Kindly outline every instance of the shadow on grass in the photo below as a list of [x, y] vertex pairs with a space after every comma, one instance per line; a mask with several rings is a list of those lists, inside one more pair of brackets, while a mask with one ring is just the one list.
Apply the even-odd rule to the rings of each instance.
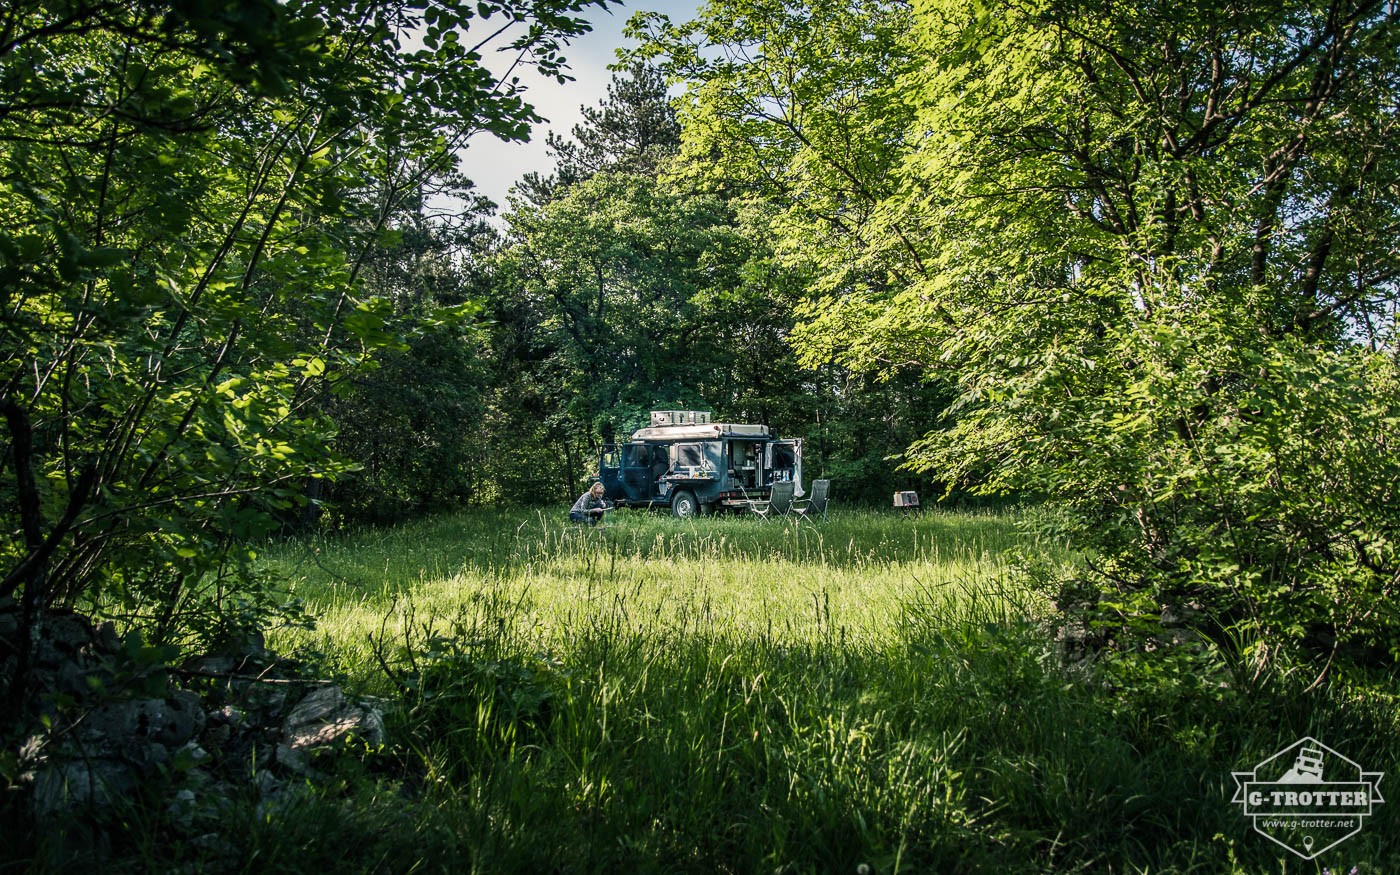
[[[390, 748], [364, 761], [346, 761], [331, 784], [290, 790], [273, 805], [237, 802], [224, 825], [247, 838], [234, 856], [192, 851], [185, 843], [135, 845], [151, 869], [183, 861], [199, 870], [283, 871], [872, 872], [1267, 872], [1300, 869], [1257, 834], [1232, 803], [1232, 770], [1245, 769], [1303, 735], [1317, 736], [1373, 770], [1393, 767], [1395, 710], [1354, 690], [1298, 696], [1282, 688], [1243, 694], [1223, 686], [1210, 661], [1185, 659], [1064, 670], [1039, 625], [997, 610], [987, 607], [910, 608], [900, 619], [897, 641], [881, 645], [734, 637], [720, 622], [682, 634], [638, 623], [622, 609], [602, 610], [577, 627], [563, 651], [545, 652], [530, 631], [495, 613], [419, 655], [420, 671], [389, 722]], [[1394, 816], [1381, 808], [1364, 830], [1328, 857], [1364, 873], [1392, 871], [1399, 862]]]
[[[396, 664], [409, 691], [389, 710], [387, 749], [365, 758], [342, 757], [327, 781], [290, 787], [274, 800], [230, 799], [209, 839], [192, 840], [157, 809], [130, 808], [96, 834], [78, 822], [42, 824], [10, 844], [18, 860], [56, 860], [55, 868], [77, 868], [98, 857], [107, 871], [276, 871], [855, 872], [1280, 872], [1315, 871], [1253, 832], [1235, 804], [1232, 774], [1311, 734], [1373, 770], [1394, 769], [1398, 718], [1390, 686], [1338, 685], [1303, 696], [1286, 683], [1241, 691], [1210, 658], [1186, 650], [1065, 668], [1043, 624], [1005, 595], [923, 593], [889, 619], [890, 636], [852, 641], [830, 623], [803, 638], [743, 631], [715, 612], [694, 614], [683, 627], [630, 605], [624, 589], [577, 609], [566, 629], [540, 630], [520, 597], [495, 580], [464, 600], [462, 616], [439, 623], [440, 638], [414, 640], [414, 669]], [[768, 557], [782, 530], [747, 520], [684, 522], [638, 517], [605, 532], [578, 532], [542, 519], [467, 516], [382, 532], [378, 541], [320, 545], [371, 569], [399, 561], [427, 568], [475, 563], [491, 578], [574, 551], [595, 556], [599, 544], [690, 562], [723, 549]], [[1016, 537], [1006, 516], [896, 521], [852, 515], [828, 523], [815, 561], [858, 564], [902, 555], [914, 562], [937, 544]], [[1359, 834], [1319, 861], [1336, 871], [1387, 872], [1400, 868], [1400, 820], [1383, 804]]]

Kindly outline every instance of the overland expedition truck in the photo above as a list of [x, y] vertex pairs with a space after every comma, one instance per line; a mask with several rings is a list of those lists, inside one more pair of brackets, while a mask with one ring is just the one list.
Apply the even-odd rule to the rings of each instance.
[[598, 470], [608, 498], [620, 506], [649, 507], [667, 505], [678, 518], [746, 507], [751, 500], [768, 498], [773, 482], [795, 481], [795, 495], [802, 496], [802, 440], [794, 439], [780, 440], [770, 433], [768, 426], [711, 422], [711, 413], [698, 411], [651, 411], [651, 426], [636, 430], [627, 444], [604, 444]]

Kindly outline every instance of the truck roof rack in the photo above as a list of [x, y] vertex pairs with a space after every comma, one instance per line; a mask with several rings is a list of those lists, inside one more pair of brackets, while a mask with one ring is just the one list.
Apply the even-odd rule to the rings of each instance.
[[710, 423], [702, 425], [672, 425], [654, 426], [640, 429], [633, 433], [632, 440], [697, 440], [716, 439], [724, 437], [765, 438], [772, 436], [767, 425], [726, 423]]
[[656, 427], [690, 425], [705, 425], [711, 422], [711, 412], [707, 411], [683, 410], [650, 411], [650, 427]]

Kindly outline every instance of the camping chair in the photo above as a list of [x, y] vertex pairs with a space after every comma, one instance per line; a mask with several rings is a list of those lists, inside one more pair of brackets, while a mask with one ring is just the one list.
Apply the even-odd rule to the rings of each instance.
[[802, 519], [810, 520], [818, 514], [825, 521], [831, 480], [821, 479], [813, 481], [811, 496], [801, 505], [794, 503], [790, 509]]
[[772, 486], [769, 499], [765, 501], [759, 500], [749, 500], [748, 505], [750, 510], [765, 520], [770, 512], [786, 515], [792, 508], [796, 484], [792, 481], [777, 482]]

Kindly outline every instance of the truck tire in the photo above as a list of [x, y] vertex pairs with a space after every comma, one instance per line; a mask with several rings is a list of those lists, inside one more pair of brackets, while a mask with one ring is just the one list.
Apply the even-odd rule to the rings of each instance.
[[672, 496], [671, 507], [674, 516], [680, 518], [690, 518], [696, 516], [699, 511], [699, 505], [692, 491], [681, 489]]

